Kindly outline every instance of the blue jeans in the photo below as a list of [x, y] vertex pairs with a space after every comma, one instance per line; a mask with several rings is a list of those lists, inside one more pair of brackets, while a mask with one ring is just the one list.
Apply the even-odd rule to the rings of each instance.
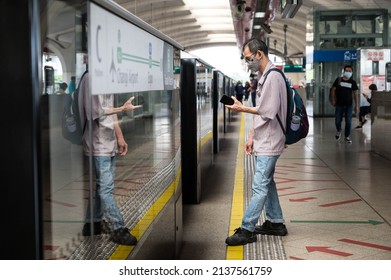
[[[94, 222], [98, 222], [102, 220], [103, 216], [106, 218], [109, 227], [112, 231], [120, 228], [124, 227], [124, 222], [123, 217], [117, 205], [113, 195], [114, 190], [115, 168], [116, 161], [116, 157], [102, 156], [93, 156], [93, 163], [95, 167], [96, 182], [95, 197], [93, 208], [93, 216], [92, 218]], [[91, 222], [90, 205], [90, 201], [89, 201], [87, 210], [86, 215], [86, 221], [87, 223]]]
[[280, 205], [274, 177], [275, 167], [279, 156], [255, 156], [256, 165], [256, 169], [252, 185], [253, 195], [242, 219], [242, 223], [241, 227], [253, 233], [256, 224], [257, 224], [260, 216], [265, 206], [266, 216], [269, 221], [273, 223], [284, 223], [282, 212]]
[[350, 136], [352, 121], [353, 105], [349, 105], [347, 106], [336, 106], [335, 109], [335, 125], [338, 132], [341, 132], [341, 125], [343, 116], [345, 115], [345, 129], [344, 134], [345, 138]]

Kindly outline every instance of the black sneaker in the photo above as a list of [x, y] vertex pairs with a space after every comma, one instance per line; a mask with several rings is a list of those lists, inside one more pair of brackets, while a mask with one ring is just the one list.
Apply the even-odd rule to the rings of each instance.
[[267, 220], [260, 226], [256, 226], [254, 232], [255, 234], [268, 235], [284, 236], [288, 234], [288, 232], [285, 225], [282, 223], [273, 223], [268, 220]]
[[111, 236], [111, 240], [116, 243], [123, 245], [136, 245], [137, 241], [136, 237], [135, 237], [131, 234], [130, 233], [128, 228], [120, 228], [118, 229], [113, 231]]
[[[85, 236], [91, 236], [91, 223], [85, 223], [82, 230], [82, 235]], [[102, 233], [101, 230], [101, 222], [94, 222], [93, 225], [93, 234], [96, 235], [100, 235]]]
[[256, 242], [257, 240], [257, 238], [255, 234], [245, 229], [239, 228], [235, 229], [235, 230], [233, 235], [226, 238], [226, 244], [230, 246], [235, 246], [244, 245], [250, 243]]
[[[99, 235], [103, 233], [104, 234], [109, 234], [110, 232], [109, 226], [105, 220], [100, 221], [102, 222], [94, 222], [94, 227], [93, 232], [94, 230], [94, 235]], [[82, 235], [85, 236], [91, 236], [91, 223], [85, 223], [82, 230]]]

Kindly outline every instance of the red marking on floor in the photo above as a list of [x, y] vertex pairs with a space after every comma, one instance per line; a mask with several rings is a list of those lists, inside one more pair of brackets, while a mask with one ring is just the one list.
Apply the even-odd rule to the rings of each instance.
[[328, 207], [335, 206], [339, 205], [352, 203], [362, 201], [361, 199], [352, 199], [354, 200], [349, 200], [337, 202], [325, 204], [319, 205], [319, 207]]
[[137, 191], [138, 189], [123, 187], [119, 187], [117, 186], [116, 185], [115, 190], [119, 190], [132, 191]]
[[318, 251], [319, 252], [331, 254], [345, 257], [349, 256], [353, 255], [352, 254], [340, 251], [333, 250], [328, 247], [318, 246], [306, 246], [307, 251], [310, 252], [314, 252]]
[[293, 260], [305, 260], [305, 259], [297, 257], [292, 256], [288, 257]]
[[309, 164], [297, 163], [293, 163], [296, 165], [308, 166], [313, 167], [328, 168], [328, 166], [322, 165], [315, 165]]
[[276, 171], [275, 174], [286, 175], [290, 174], [288, 173]]
[[57, 250], [60, 246], [48, 245], [44, 245], [44, 250], [48, 250], [53, 251]]
[[[311, 172], [307, 171], [297, 170], [291, 171], [290, 169], [290, 174], [295, 173], [306, 174], [321, 175], [335, 175], [335, 173], [331, 172]], [[280, 173], [283, 174], [287, 174], [285, 173]], [[275, 173], [277, 173], [276, 171]]]
[[115, 182], [121, 183], [119, 182], [128, 183], [136, 184], [140, 185], [145, 183], [139, 182], [139, 179], [137, 179], [137, 181], [130, 179], [124, 179], [122, 180], [115, 180]]
[[156, 171], [152, 171], [150, 172], [134, 172], [134, 174], [153, 174], [153, 175], [157, 173]]
[[48, 198], [47, 201], [52, 203], [55, 204], [56, 204], [68, 207], [77, 207], [76, 205], [72, 204], [59, 201], [53, 200]]
[[321, 188], [323, 189], [312, 190], [297, 192], [285, 194], [281, 194], [278, 196], [283, 196], [292, 195], [306, 193], [321, 191], [328, 190], [345, 190], [347, 189], [339, 188]]
[[286, 187], [284, 188], [277, 188], [278, 191], [282, 191], [290, 189], [294, 189], [296, 187]]
[[[283, 178], [279, 177], [275, 177], [276, 183], [278, 184], [294, 182], [338, 182], [342, 180], [312, 180], [314, 179], [308, 180], [292, 179]], [[282, 180], [283, 181], [278, 181], [278, 180]]]
[[391, 251], [391, 247], [369, 243], [354, 240], [346, 239], [341, 239], [337, 241], [339, 241], [352, 244], [364, 246], [379, 249], [389, 251]]
[[295, 182], [297, 181], [293, 179], [279, 178], [281, 177], [279, 177], [275, 177], [276, 184], [290, 183]]
[[275, 167], [280, 168], [288, 168], [292, 169], [297, 168], [295, 166], [291, 166], [290, 164], [290, 166], [286, 165], [278, 165]]
[[305, 197], [307, 198], [293, 199], [289, 199], [289, 201], [294, 202], [307, 202], [309, 200], [318, 199], [315, 197]]

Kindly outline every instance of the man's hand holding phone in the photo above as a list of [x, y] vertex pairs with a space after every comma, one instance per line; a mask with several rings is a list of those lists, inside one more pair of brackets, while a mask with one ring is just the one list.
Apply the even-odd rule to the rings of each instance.
[[226, 95], [223, 95], [220, 100], [220, 102], [226, 105], [232, 105], [234, 104], [234, 100], [230, 97]]

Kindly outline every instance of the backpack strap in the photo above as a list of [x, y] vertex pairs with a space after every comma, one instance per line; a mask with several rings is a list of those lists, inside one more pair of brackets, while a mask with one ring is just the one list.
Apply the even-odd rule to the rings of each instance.
[[[286, 85], [287, 93], [287, 99], [288, 101], [287, 106], [289, 106], [289, 95], [288, 86], [285, 75], [284, 74], [280, 69], [276, 68], [271, 68], [265, 73], [265, 77], [263, 83], [260, 85], [264, 86], [263, 85], [265, 82], [269, 73], [272, 71], [274, 71], [278, 72], [282, 75]], [[285, 135], [287, 133], [287, 129], [283, 127], [282, 121], [281, 120], [278, 114], [277, 112], [276, 117], [279, 123], [281, 128]], [[294, 112], [296, 111], [296, 107], [294, 103]], [[288, 123], [286, 123], [286, 128], [288, 125]], [[288, 108], [289, 110], [289, 107]]]

